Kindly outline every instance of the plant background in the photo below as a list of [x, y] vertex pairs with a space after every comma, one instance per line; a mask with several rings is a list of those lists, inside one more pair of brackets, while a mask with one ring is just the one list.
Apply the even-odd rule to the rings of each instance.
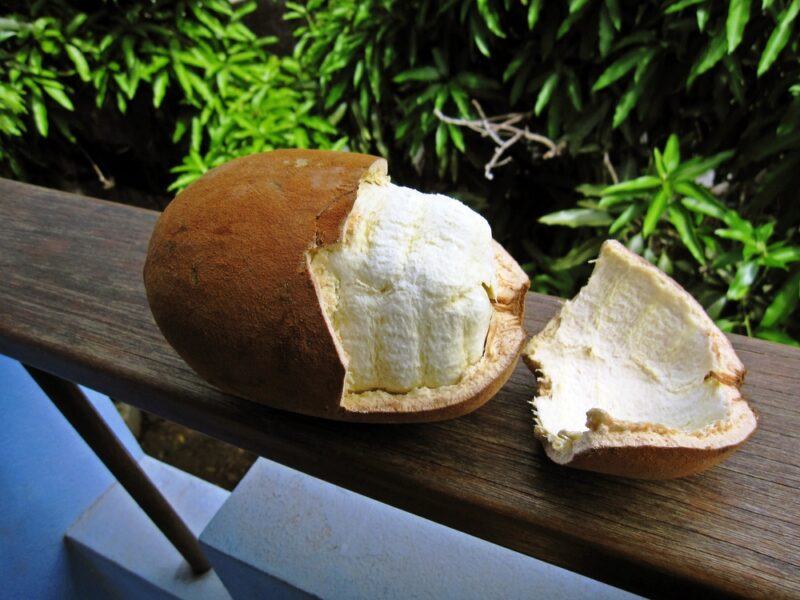
[[[724, 329], [797, 345], [800, 336], [797, 305], [800, 298], [800, 56], [796, 31], [800, 0], [675, 0], [647, 3], [619, 0], [309, 0], [305, 3], [147, 0], [41, 1], [9, 3], [0, 18], [0, 171], [6, 176], [162, 209], [172, 194], [212, 167], [236, 156], [279, 147], [344, 148], [387, 155], [396, 182], [455, 195], [489, 218], [496, 236], [531, 272], [534, 290], [569, 296], [585, 282], [601, 240], [615, 236], [685, 284]], [[520, 140], [505, 152], [511, 161], [483, 175], [496, 147], [493, 139], [439, 119], [437, 112], [453, 118], [477, 120], [476, 100], [489, 116], [518, 113], [520, 126], [553, 139], [562, 151], [549, 159], [542, 144]]]

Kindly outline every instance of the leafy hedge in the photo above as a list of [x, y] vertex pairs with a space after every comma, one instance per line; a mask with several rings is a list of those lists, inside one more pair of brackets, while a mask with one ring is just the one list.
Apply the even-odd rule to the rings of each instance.
[[[80, 145], [91, 140], [94, 119], [113, 113], [125, 115], [134, 102], [150, 102], [155, 112], [139, 115], [152, 133], [166, 126], [174, 143], [182, 143], [183, 162], [172, 170], [178, 175], [170, 189], [181, 188], [210, 168], [232, 157], [278, 147], [343, 147], [344, 141], [329, 122], [313, 113], [314, 89], [293, 58], [277, 56], [268, 51], [275, 38], [256, 36], [242, 20], [257, 7], [253, 1], [233, 6], [226, 0], [189, 1], [108, 2], [90, 14], [83, 9], [85, 3], [59, 0], [51, 2], [19, 3], [10, 15], [0, 19], [0, 163], [16, 177], [28, 177], [50, 161], [54, 144], [65, 141]], [[35, 132], [48, 143], [30, 144]], [[155, 126], [148, 122], [157, 119], [164, 121]]]
[[[659, 3], [624, 0], [313, 0], [285, 3], [286, 25], [294, 29], [294, 46], [287, 56], [270, 50], [273, 38], [256, 36], [246, 22], [254, 3], [231, 5], [224, 0], [168, 2], [107, 1], [89, 15], [78, 0], [14, 4], [0, 25], [0, 168], [18, 177], [41, 178], [61, 155], [104, 152], [96, 142], [100, 122], [129, 142], [124, 150], [162, 175], [154, 180], [180, 188], [212, 166], [237, 155], [280, 146], [348, 147], [388, 155], [395, 178], [403, 183], [453, 192], [488, 216], [499, 239], [526, 263], [537, 289], [569, 296], [584, 280], [601, 239], [615, 235], [686, 284], [725, 329], [790, 342], [800, 339], [798, 245], [800, 170], [800, 56], [796, 31], [800, 0], [671, 0]], [[484, 167], [494, 152], [494, 141], [436, 117], [476, 119], [475, 99], [488, 115], [520, 113], [522, 126], [551, 138], [564, 151], [547, 160], [541, 145], [520, 141], [507, 150], [511, 162], [495, 169], [493, 181], [484, 178]]]

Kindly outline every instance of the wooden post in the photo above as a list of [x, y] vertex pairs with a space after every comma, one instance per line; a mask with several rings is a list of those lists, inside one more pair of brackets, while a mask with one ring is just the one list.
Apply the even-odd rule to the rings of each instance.
[[64, 416], [130, 495], [187, 561], [196, 575], [209, 571], [211, 566], [201, 549], [197, 539], [103, 419], [80, 389], [73, 383], [26, 365], [27, 371]]

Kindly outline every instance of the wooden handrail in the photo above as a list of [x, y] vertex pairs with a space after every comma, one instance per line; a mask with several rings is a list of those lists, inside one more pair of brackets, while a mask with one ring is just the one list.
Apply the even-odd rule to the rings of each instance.
[[[749, 373], [743, 392], [760, 416], [760, 427], [752, 439], [727, 462], [697, 477], [663, 482], [631, 481], [558, 467], [549, 461], [533, 438], [529, 401], [535, 379], [522, 365], [496, 398], [473, 414], [449, 422], [401, 426], [375, 426], [329, 422], [278, 411], [216, 391], [199, 379], [164, 341], [148, 310], [141, 277], [142, 263], [157, 213], [0, 179], [0, 351], [23, 362], [334, 483], [499, 544], [616, 585], [651, 596], [680, 595], [689, 592], [769, 596], [800, 596], [800, 463], [797, 447], [800, 435], [800, 350], [734, 335], [732, 340]], [[527, 327], [530, 333], [538, 331], [558, 307], [557, 299], [529, 293]]]

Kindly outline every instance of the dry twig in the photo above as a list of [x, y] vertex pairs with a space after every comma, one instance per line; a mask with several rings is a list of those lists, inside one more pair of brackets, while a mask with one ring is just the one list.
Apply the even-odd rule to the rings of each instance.
[[619, 178], [617, 173], [610, 159], [608, 152], [605, 152], [603, 156], [603, 163], [607, 170], [611, 178], [613, 184], [619, 184]]
[[521, 127], [517, 125], [530, 115], [526, 113], [510, 113], [491, 117], [487, 117], [479, 103], [473, 99], [472, 103], [480, 118], [474, 120], [450, 117], [443, 114], [439, 109], [435, 109], [434, 113], [437, 118], [445, 123], [470, 129], [478, 133], [483, 137], [490, 137], [495, 145], [493, 156], [485, 166], [485, 177], [491, 181], [494, 176], [492, 170], [510, 162], [511, 156], [503, 157], [504, 153], [512, 146], [522, 139], [541, 144], [549, 149], [544, 153], [543, 158], [548, 159], [559, 155], [565, 146], [563, 142], [557, 143], [545, 136], [530, 131], [527, 127]]
[[78, 146], [81, 151], [89, 162], [104, 190], [108, 190], [114, 188], [115, 184], [115, 180], [114, 177], [106, 177], [100, 168], [85, 149], [81, 146]]

